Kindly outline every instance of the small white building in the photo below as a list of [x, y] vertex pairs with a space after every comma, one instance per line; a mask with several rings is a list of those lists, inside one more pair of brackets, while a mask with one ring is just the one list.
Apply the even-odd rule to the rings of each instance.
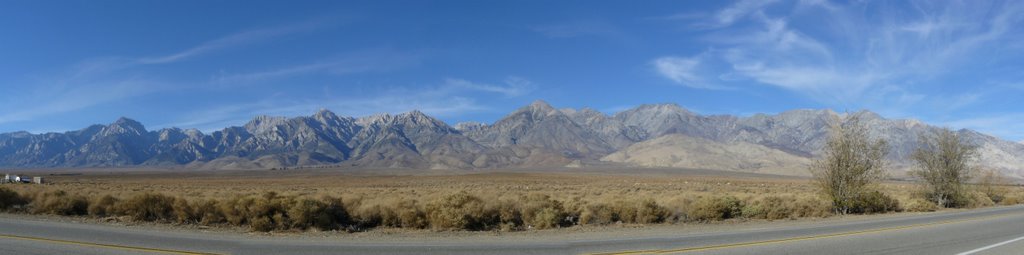
[[13, 174], [5, 174], [1, 180], [0, 178], [0, 183], [33, 183], [42, 184], [45, 180], [41, 177], [32, 177], [24, 176]]

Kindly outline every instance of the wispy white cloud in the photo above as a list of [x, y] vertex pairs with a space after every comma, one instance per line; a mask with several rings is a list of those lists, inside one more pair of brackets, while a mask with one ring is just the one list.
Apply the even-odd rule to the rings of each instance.
[[108, 81], [86, 84], [64, 85], [56, 85], [49, 87], [42, 87], [19, 98], [10, 99], [0, 103], [0, 108], [7, 109], [19, 109], [16, 111], [10, 111], [0, 114], [0, 124], [32, 120], [49, 115], [78, 111], [91, 107], [129, 98], [145, 95], [169, 89], [167, 85], [156, 81], [129, 78], [124, 80]]
[[698, 27], [717, 28], [729, 26], [741, 19], [756, 12], [769, 5], [778, 1], [776, 0], [740, 0], [725, 8], [719, 11], [714, 15], [712, 20], [700, 23], [697, 23]]
[[251, 112], [255, 109], [266, 109], [270, 107], [269, 102], [265, 100], [260, 102], [224, 105], [213, 107], [208, 107], [179, 116], [179, 120], [175, 122], [163, 123], [159, 123], [153, 126], [157, 128], [168, 128], [172, 127], [185, 128], [194, 128], [206, 132], [216, 131], [231, 126], [240, 126], [250, 119], [255, 116], [256, 112]]
[[[112, 102], [190, 86], [206, 86], [200, 82], [186, 84], [167, 81], [140, 71], [137, 67], [153, 64], [166, 64], [181, 61], [222, 50], [298, 33], [316, 30], [328, 24], [325, 20], [313, 20], [305, 22], [274, 27], [249, 30], [224, 36], [172, 54], [161, 56], [139, 58], [135, 57], [100, 57], [86, 60], [69, 67], [67, 71], [35, 81], [45, 85], [34, 91], [22, 93], [20, 97], [7, 99], [0, 103], [0, 107], [19, 110], [0, 114], [0, 124], [33, 120], [51, 115], [79, 111], [87, 108]], [[264, 76], [281, 75], [303, 71], [302, 67], [268, 74]], [[359, 69], [354, 67], [348, 69], [336, 67], [335, 72]], [[305, 69], [315, 69], [315, 67], [305, 67]], [[30, 104], [34, 107], [23, 107]]]
[[965, 107], [976, 103], [983, 98], [984, 95], [981, 93], [967, 93], [965, 94], [957, 95], [952, 98], [952, 100], [949, 100], [945, 107], [948, 109], [953, 110]]
[[313, 63], [308, 63], [261, 71], [237, 73], [229, 73], [223, 72], [212, 79], [213, 83], [229, 86], [240, 85], [302, 75], [307, 75], [317, 73], [323, 73], [335, 75], [343, 75], [356, 73], [377, 72], [389, 71], [419, 64], [423, 56], [419, 53], [400, 52], [387, 49], [372, 49], [353, 52]]
[[85, 79], [89, 79], [146, 65], [167, 64], [182, 61], [223, 50], [228, 50], [233, 48], [265, 41], [293, 34], [314, 31], [330, 24], [324, 20], [312, 20], [304, 22], [273, 27], [252, 29], [228, 35], [202, 43], [178, 52], [167, 55], [148, 57], [100, 57], [86, 60], [73, 66], [69, 72], [60, 79], [64, 82], [75, 82]]
[[529, 93], [536, 89], [536, 85], [530, 81], [520, 77], [510, 76], [503, 81], [503, 85], [497, 85], [473, 82], [461, 79], [450, 78], [445, 80], [445, 84], [446, 86], [458, 89], [465, 89], [496, 93], [502, 94], [507, 97], [518, 97]]
[[217, 75], [212, 80], [213, 82], [219, 84], [236, 85], [240, 84], [263, 81], [311, 73], [319, 72], [341, 64], [334, 62], [319, 62], [317, 63], [312, 63], [267, 70], [244, 73], [235, 73], [229, 74], [223, 71]]
[[137, 65], [133, 59], [121, 57], [100, 57], [85, 60], [71, 66], [67, 72], [59, 75], [56, 82], [61, 83], [68, 83], [91, 79], [99, 78], [105, 75]]
[[317, 20], [274, 27], [254, 29], [231, 34], [223, 37], [208, 41], [182, 51], [167, 55], [141, 58], [136, 61], [141, 64], [163, 64], [181, 61], [219, 50], [229, 49], [229, 48], [263, 41], [292, 34], [316, 30], [324, 25], [323, 21]]
[[[886, 12], [883, 18], [862, 15], [867, 3], [836, 4], [826, 1], [801, 1], [793, 11], [770, 12], [773, 1], [738, 1], [695, 25], [712, 24], [704, 37], [709, 50], [682, 57], [672, 55], [656, 58], [655, 70], [660, 74], [681, 84], [697, 84], [711, 80], [729, 85], [728, 81], [752, 81], [793, 91], [829, 105], [865, 107], [864, 102], [879, 96], [892, 99], [920, 97], [912, 88], [893, 90], [884, 88], [895, 86], [925, 86], [941, 76], [971, 63], [985, 62], [980, 57], [1007, 42], [1020, 41], [1020, 36], [1013, 35], [1014, 25], [1024, 20], [1024, 16], [1017, 14], [1024, 10], [1024, 5], [1014, 2], [1002, 4], [974, 3], [952, 3], [928, 4], [928, 8], [920, 7], [917, 14], [889, 13], [885, 5], [872, 7]], [[911, 94], [905, 97], [878, 95], [879, 91]], [[817, 20], [793, 26], [789, 20]], [[710, 62], [722, 62], [724, 65], [706, 65]], [[973, 103], [966, 97], [962, 104]], [[703, 68], [700, 72], [694, 71], [698, 66]]]
[[720, 88], [706, 79], [706, 74], [700, 73], [701, 63], [702, 65], [701, 56], [688, 57], [667, 56], [658, 58], [652, 61], [655, 71], [662, 76], [682, 85], [689, 87], [703, 89], [709, 89]]

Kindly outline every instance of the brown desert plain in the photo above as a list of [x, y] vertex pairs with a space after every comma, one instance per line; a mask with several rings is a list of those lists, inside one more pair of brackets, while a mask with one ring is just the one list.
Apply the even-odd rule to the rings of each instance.
[[[829, 202], [818, 195], [818, 188], [810, 178], [709, 170], [594, 167], [590, 169], [511, 169], [468, 171], [322, 168], [310, 169], [227, 171], [195, 171], [182, 169], [122, 168], [28, 170], [8, 170], [47, 178], [47, 185], [11, 184], [0, 186], [0, 199], [10, 213], [74, 216], [120, 223], [151, 222], [185, 226], [244, 229], [255, 232], [298, 233], [310, 231], [361, 232], [378, 230], [443, 232], [458, 231], [492, 231], [503, 232], [619, 226], [632, 227], [671, 224], [698, 224], [722, 221], [783, 220], [833, 216]], [[864, 213], [920, 212], [937, 210], [934, 204], [921, 199], [920, 188], [915, 182], [888, 180], [873, 188], [879, 194]], [[1024, 203], [1024, 189], [1011, 185], [971, 185], [972, 207]]]

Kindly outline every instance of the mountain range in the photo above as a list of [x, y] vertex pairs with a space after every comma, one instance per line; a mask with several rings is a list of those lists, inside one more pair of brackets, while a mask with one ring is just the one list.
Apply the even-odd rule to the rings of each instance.
[[[655, 167], [697, 168], [807, 176], [807, 165], [819, 155], [828, 137], [828, 121], [844, 114], [826, 110], [793, 110], [773, 115], [761, 114], [745, 117], [726, 115], [699, 115], [674, 104], [643, 105], [611, 115], [591, 109], [557, 109], [542, 101], [536, 101], [491, 124], [468, 122], [453, 126], [418, 111], [393, 115], [383, 114], [357, 118], [340, 116], [326, 110], [295, 118], [257, 116], [242, 127], [230, 127], [207, 134], [195, 129], [167, 128], [148, 132], [138, 121], [122, 118], [108, 125], [93, 125], [77, 131], [39, 134], [20, 132], [0, 134], [0, 167], [100, 167], [123, 166], [179, 166], [204, 169], [266, 169], [299, 166], [320, 166], [433, 169], [465, 169], [523, 167], [584, 167], [591, 164]], [[940, 128], [915, 120], [887, 119], [868, 111], [856, 112], [869, 127], [872, 136], [886, 139], [892, 147], [889, 159], [894, 173], [900, 174], [913, 166], [908, 156], [918, 145], [918, 136]], [[1024, 177], [1024, 144], [1005, 140], [970, 130], [956, 131], [979, 147], [978, 165], [1018, 178]]]

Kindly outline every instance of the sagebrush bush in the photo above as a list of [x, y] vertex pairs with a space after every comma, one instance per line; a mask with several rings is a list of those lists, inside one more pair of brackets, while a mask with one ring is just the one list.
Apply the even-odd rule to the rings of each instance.
[[746, 203], [746, 204], [742, 211], [742, 216], [749, 218], [767, 219], [772, 220], [790, 218], [794, 213], [794, 206], [795, 198], [789, 197], [768, 196], [761, 199]]
[[587, 206], [580, 216], [580, 222], [583, 224], [589, 224], [596, 225], [613, 223], [617, 221], [618, 219], [615, 212], [613, 211], [611, 207], [605, 204], [594, 204]]
[[218, 203], [218, 210], [228, 224], [239, 226], [248, 223], [246, 211], [248, 206], [254, 202], [254, 199], [240, 196], [236, 196]]
[[1024, 203], [1024, 192], [1019, 192], [1021, 193], [1013, 193], [1005, 195], [1003, 200], [999, 202], [1002, 205], [1013, 205], [1020, 204]]
[[827, 217], [832, 215], [832, 206], [830, 202], [817, 196], [809, 196], [797, 198], [795, 204], [794, 203], [793, 217]]
[[335, 230], [347, 225], [351, 222], [347, 212], [339, 199], [329, 197], [325, 197], [318, 200], [310, 199], [301, 199], [288, 210], [288, 215], [291, 221], [291, 227], [301, 229], [306, 229], [312, 227], [322, 230]]
[[200, 221], [199, 216], [191, 203], [189, 203], [186, 199], [180, 198], [174, 198], [173, 210], [174, 220], [178, 223], [195, 223]]
[[250, 229], [254, 231], [267, 232], [271, 231], [275, 229], [276, 225], [271, 219], [271, 218], [264, 215], [253, 217], [249, 222]]
[[899, 201], [879, 191], [870, 191], [864, 193], [857, 197], [850, 209], [851, 212], [858, 213], [868, 213], [866, 214], [876, 213], [895, 212], [900, 210]]
[[111, 216], [116, 214], [116, 206], [119, 201], [118, 199], [108, 194], [100, 197], [89, 202], [88, 211], [87, 209], [89, 215], [97, 217], [102, 217]]
[[905, 211], [912, 212], [932, 212], [937, 210], [939, 206], [935, 203], [924, 199], [918, 198], [909, 200], [904, 207]]
[[965, 203], [964, 206], [971, 208], [975, 208], [991, 206], [996, 205], [989, 196], [982, 192], [976, 191], [965, 192], [964, 196], [967, 197], [964, 199]]
[[282, 230], [289, 228], [289, 223], [286, 216], [287, 208], [295, 201], [290, 197], [279, 196], [276, 192], [266, 192], [261, 197], [251, 198], [243, 205], [247, 205], [242, 212], [243, 218], [252, 219], [250, 226], [253, 230], [265, 232], [277, 229]]
[[139, 221], [172, 221], [174, 218], [174, 204], [175, 198], [166, 195], [153, 193], [142, 193], [126, 200], [119, 204], [118, 211], [123, 214], [129, 216], [133, 219]]
[[520, 207], [520, 203], [518, 200], [504, 199], [500, 199], [490, 204], [490, 211], [497, 213], [498, 223], [502, 231], [507, 231], [516, 230], [522, 227], [524, 224], [522, 213], [522, 209]]
[[41, 193], [32, 198], [32, 201], [29, 205], [33, 213], [42, 214], [71, 215], [86, 215], [88, 212], [88, 203], [87, 198], [81, 195], [70, 195], [66, 192], [61, 190]]
[[521, 210], [520, 214], [523, 222], [529, 228], [545, 229], [558, 227], [562, 226], [566, 213], [561, 202], [551, 199], [550, 196], [542, 194], [532, 194], [521, 199]]
[[425, 213], [415, 200], [404, 199], [396, 203], [394, 210], [396, 211], [400, 225], [395, 226], [393, 227], [398, 227], [420, 229], [426, 228], [429, 224]]
[[641, 201], [636, 204], [636, 211], [637, 209], [636, 217], [634, 220], [635, 223], [645, 224], [660, 223], [664, 222], [671, 214], [669, 210], [655, 202], [653, 199], [646, 199]]
[[483, 201], [479, 198], [471, 195], [465, 192], [460, 192], [444, 196], [432, 202], [426, 206], [426, 213], [431, 227], [436, 230], [454, 230], [458, 229], [473, 230], [483, 230], [486, 224], [484, 220], [486, 215]]
[[209, 225], [225, 223], [226, 219], [223, 212], [220, 209], [219, 204], [217, 200], [202, 200], [195, 202], [193, 209], [194, 211], [194, 215], [198, 218], [199, 224], [205, 225]]
[[665, 207], [660, 205], [652, 199], [646, 199], [642, 200], [616, 200], [608, 204], [602, 203], [592, 204], [582, 209], [578, 216], [580, 224], [597, 224], [621, 223], [644, 224], [662, 223], [667, 221], [674, 216], [672, 211]]
[[22, 206], [27, 204], [27, 200], [21, 196], [21, 195], [14, 191], [5, 187], [0, 187], [0, 211], [5, 211], [10, 209], [16, 206]]
[[690, 207], [693, 202], [690, 198], [686, 197], [677, 197], [668, 201], [665, 206], [669, 213], [667, 221], [676, 222], [682, 222], [687, 221], [689, 217], [688, 212]]
[[691, 220], [700, 221], [711, 221], [727, 219], [740, 217], [744, 206], [742, 201], [733, 196], [723, 196], [721, 197], [704, 197], [696, 201], [692, 206], [688, 214]]

